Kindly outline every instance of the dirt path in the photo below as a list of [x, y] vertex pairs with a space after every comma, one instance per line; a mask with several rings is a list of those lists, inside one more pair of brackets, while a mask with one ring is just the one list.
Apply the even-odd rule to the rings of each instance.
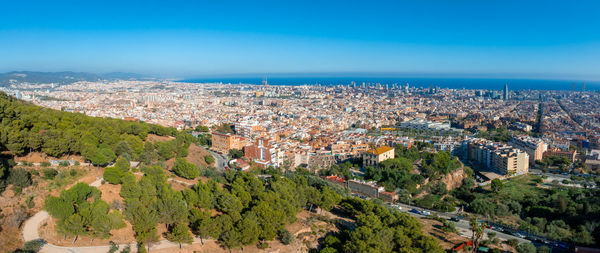
[[[110, 249], [109, 245], [101, 246], [70, 247], [59, 246], [48, 243], [46, 243], [39, 252], [46, 253], [106, 253]], [[22, 235], [25, 242], [38, 239], [41, 239], [38, 232], [41, 223], [51, 216], [45, 211], [40, 211], [25, 221], [23, 228]], [[162, 240], [162, 241], [152, 244], [150, 250], [174, 248], [174, 251], [179, 248], [179, 245], [168, 241], [169, 240]], [[102, 178], [99, 178], [90, 184], [90, 186], [97, 187], [101, 186]], [[129, 244], [133, 252], [137, 252], [137, 244]], [[200, 238], [195, 238], [192, 244], [201, 243]], [[119, 249], [123, 249], [128, 244], [119, 245]], [[186, 184], [188, 183], [175, 180], [170, 180]], [[205, 239], [204, 242], [213, 241]]]

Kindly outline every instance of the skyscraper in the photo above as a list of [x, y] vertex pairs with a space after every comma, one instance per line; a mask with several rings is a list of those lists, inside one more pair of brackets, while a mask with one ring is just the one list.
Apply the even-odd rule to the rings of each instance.
[[503, 100], [508, 100], [510, 99], [508, 87], [507, 83], [505, 83], [504, 87], [503, 96]]

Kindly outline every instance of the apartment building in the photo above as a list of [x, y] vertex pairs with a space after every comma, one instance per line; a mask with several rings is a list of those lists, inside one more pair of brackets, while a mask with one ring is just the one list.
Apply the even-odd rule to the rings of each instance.
[[575, 162], [576, 157], [577, 153], [576, 150], [565, 151], [557, 150], [559, 149], [555, 149], [553, 150], [549, 150], [543, 153], [543, 157], [554, 156], [564, 157], [568, 158], [570, 162]]
[[227, 133], [223, 133], [213, 132], [212, 135], [212, 149], [218, 152], [227, 153], [232, 149], [242, 150], [246, 144], [246, 138]]
[[241, 121], [243, 122], [238, 122], [234, 123], [234, 129], [237, 135], [238, 135], [242, 136], [246, 138], [250, 138], [258, 134], [258, 132], [262, 131], [263, 130], [261, 126], [255, 121]]
[[363, 159], [363, 165], [364, 167], [369, 166], [375, 166], [379, 164], [381, 162], [388, 159], [393, 159], [395, 155], [395, 149], [387, 146], [382, 146], [368, 150], [364, 152], [362, 157]]
[[266, 168], [272, 164], [272, 160], [275, 156], [275, 149], [271, 147], [269, 139], [259, 138], [255, 140], [254, 144], [244, 147], [244, 154], [247, 159], [253, 160], [256, 164], [262, 168]]
[[483, 139], [474, 139], [469, 141], [467, 148], [467, 158], [472, 161], [480, 165], [484, 166], [501, 174], [510, 176], [524, 174], [528, 173], [529, 165], [529, 155], [521, 150], [505, 144], [496, 143]]
[[541, 139], [535, 138], [525, 135], [516, 136], [511, 139], [508, 144], [515, 148], [517, 148], [525, 152], [529, 155], [529, 163], [534, 164], [536, 160], [542, 160], [544, 152], [547, 150], [547, 145]]

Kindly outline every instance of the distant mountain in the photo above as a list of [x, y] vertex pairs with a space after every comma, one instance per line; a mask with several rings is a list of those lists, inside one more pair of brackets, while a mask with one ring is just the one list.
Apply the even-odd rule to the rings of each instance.
[[45, 83], [68, 84], [80, 81], [89, 81], [112, 80], [141, 80], [154, 79], [154, 78], [140, 74], [132, 73], [114, 72], [102, 74], [79, 72], [73, 72], [69, 71], [61, 72], [45, 72], [23, 71], [12, 71], [14, 72], [0, 73], [0, 86], [6, 86], [12, 83], [28, 82], [31, 83]]

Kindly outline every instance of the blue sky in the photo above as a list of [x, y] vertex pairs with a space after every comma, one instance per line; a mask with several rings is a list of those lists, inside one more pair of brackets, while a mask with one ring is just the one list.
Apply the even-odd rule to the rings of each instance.
[[0, 72], [17, 70], [110, 72], [115, 71], [133, 72], [175, 77], [216, 76], [230, 74], [308, 73], [380, 73], [384, 75], [425, 75], [600, 80], [600, 1], [594, 1], [357, 1], [254, 1], [4, 1], [0, 10]]

